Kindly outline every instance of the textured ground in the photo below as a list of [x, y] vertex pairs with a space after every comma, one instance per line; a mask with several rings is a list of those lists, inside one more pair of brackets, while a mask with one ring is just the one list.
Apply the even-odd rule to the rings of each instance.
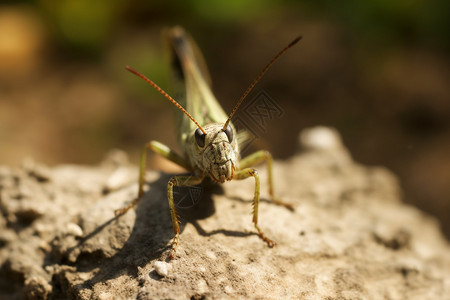
[[[21, 168], [0, 167], [0, 298], [75, 298], [79, 299], [148, 298], [200, 299], [205, 298], [234, 298], [373, 299], [444, 299], [450, 295], [450, 247], [441, 234], [435, 220], [420, 211], [401, 202], [401, 191], [394, 175], [384, 168], [362, 166], [354, 163], [333, 131], [315, 128], [300, 135], [303, 151], [288, 160], [274, 162], [276, 194], [297, 207], [293, 212], [264, 200], [260, 205], [259, 221], [261, 229], [279, 244], [270, 249], [256, 235], [251, 222], [251, 201], [254, 184], [252, 179], [230, 182], [220, 186], [203, 186], [177, 190], [177, 201], [182, 221], [180, 245], [174, 261], [167, 260], [173, 231], [166, 198], [166, 185], [170, 175], [154, 171], [147, 173], [148, 190], [137, 208], [118, 218], [114, 217], [114, 211], [132, 200], [137, 190], [137, 168], [129, 164], [123, 153], [115, 152], [99, 166], [92, 167], [68, 165], [48, 168], [27, 160]], [[258, 169], [262, 179], [262, 198], [267, 199], [266, 168], [262, 164]]]

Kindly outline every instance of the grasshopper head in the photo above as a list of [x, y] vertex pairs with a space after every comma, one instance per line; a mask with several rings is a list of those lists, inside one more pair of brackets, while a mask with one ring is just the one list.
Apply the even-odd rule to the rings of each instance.
[[194, 137], [195, 151], [197, 154], [195, 160], [197, 165], [203, 172], [208, 173], [212, 180], [222, 183], [233, 178], [237, 165], [238, 148], [234, 134], [234, 130], [229, 124], [224, 131], [223, 126], [224, 125], [215, 123], [204, 126], [205, 134], [198, 128], [195, 132]]

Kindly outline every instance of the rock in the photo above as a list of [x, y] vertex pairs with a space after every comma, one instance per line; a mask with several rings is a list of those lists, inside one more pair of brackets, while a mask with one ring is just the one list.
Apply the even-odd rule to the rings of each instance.
[[51, 292], [52, 288], [48, 281], [42, 277], [29, 277], [25, 280], [23, 292], [29, 300], [30, 299], [44, 299], [48, 298], [49, 293]]
[[122, 152], [115, 151], [106, 161], [95, 167], [65, 165], [48, 168], [29, 161], [19, 168], [0, 167], [0, 299], [47, 299], [71, 298], [80, 299], [144, 298], [198, 299], [209, 298], [396, 299], [443, 299], [450, 294], [450, 249], [435, 219], [416, 209], [401, 202], [401, 191], [396, 177], [384, 168], [363, 166], [354, 162], [334, 129], [320, 127], [304, 131], [300, 137], [302, 152], [287, 160], [274, 162], [275, 193], [295, 206], [294, 212], [268, 202], [266, 165], [257, 166], [261, 179], [261, 202], [259, 206], [259, 227], [278, 244], [270, 249], [256, 234], [250, 216], [254, 183], [252, 179], [231, 182], [218, 186], [205, 185], [175, 190], [182, 223], [179, 248], [173, 261], [168, 259], [173, 231], [167, 200], [167, 185], [170, 175], [154, 171], [147, 172], [147, 192], [136, 208], [119, 217], [114, 217], [114, 210], [124, 206], [137, 196], [137, 167], [130, 165]]

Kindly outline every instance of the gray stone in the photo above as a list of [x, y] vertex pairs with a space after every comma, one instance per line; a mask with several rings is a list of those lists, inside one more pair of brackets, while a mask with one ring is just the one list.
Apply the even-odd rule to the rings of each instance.
[[363, 166], [354, 162], [334, 130], [321, 127], [305, 131], [300, 138], [303, 151], [285, 161], [276, 161], [274, 165], [275, 191], [278, 196], [295, 206], [294, 212], [268, 202], [266, 165], [256, 166], [261, 176], [262, 200], [259, 209], [259, 227], [279, 245], [269, 248], [255, 233], [250, 214], [254, 183], [252, 179], [229, 182], [218, 187], [203, 185], [190, 194], [189, 188], [181, 189], [178, 196], [191, 195], [195, 199], [185, 198], [178, 212], [182, 220], [180, 242], [174, 261], [167, 258], [173, 233], [166, 195], [169, 175], [156, 171], [147, 172], [147, 191], [137, 207], [120, 217], [114, 217], [114, 210], [122, 207], [134, 199], [137, 189], [137, 167], [130, 165], [122, 152], [114, 152], [117, 157], [92, 167], [67, 165], [48, 168], [29, 161], [20, 168], [0, 167], [0, 299], [52, 299], [69, 298], [80, 299], [147, 298], [158, 299], [215, 298], [390, 299], [444, 299], [450, 295], [450, 249], [435, 219], [416, 209], [401, 202], [401, 192], [397, 178], [385, 168]]

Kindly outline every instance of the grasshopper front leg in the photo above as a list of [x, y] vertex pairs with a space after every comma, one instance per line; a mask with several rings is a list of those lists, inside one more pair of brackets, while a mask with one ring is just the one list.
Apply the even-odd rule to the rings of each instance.
[[292, 211], [294, 211], [294, 208], [292, 204], [283, 201], [274, 195], [273, 172], [273, 160], [272, 156], [269, 152], [264, 150], [260, 150], [240, 160], [239, 165], [242, 169], [252, 166], [264, 161], [267, 161], [268, 169], [268, 180], [269, 194], [273, 203], [283, 206]]
[[[182, 157], [165, 145], [156, 141], [151, 141], [145, 145], [141, 153], [139, 174], [138, 197], [125, 207], [115, 211], [115, 215], [121, 215], [127, 212], [131, 208], [136, 206], [144, 194], [145, 172], [147, 150], [152, 150], [169, 160], [183, 167], [188, 170], [192, 170]], [[176, 212], [173, 195], [173, 186], [190, 186], [199, 184], [203, 181], [203, 176], [199, 176], [179, 175], [180, 176], [175, 176], [170, 179], [168, 185], [168, 198], [169, 206], [174, 232], [174, 237], [170, 253], [170, 257], [172, 260], [179, 242], [179, 233], [180, 233], [178, 216]]]
[[168, 199], [170, 212], [174, 231], [174, 237], [170, 254], [170, 259], [173, 259], [179, 242], [179, 238], [180, 230], [179, 225], [180, 221], [179, 221], [174, 202], [173, 191], [173, 186], [190, 186], [197, 185], [201, 183], [204, 177], [203, 176], [187, 175], [180, 175], [170, 178], [167, 189], [168, 191]]
[[276, 245], [276, 243], [267, 237], [261, 230], [258, 225], [258, 210], [260, 194], [260, 181], [259, 176], [256, 170], [252, 168], [246, 168], [238, 171], [235, 175], [234, 179], [240, 180], [245, 179], [251, 176], [255, 178], [255, 190], [253, 204], [253, 222], [256, 229], [261, 239], [267, 243], [270, 248]]
[[192, 168], [188, 165], [182, 157], [165, 145], [156, 141], [151, 141], [145, 144], [141, 152], [140, 163], [139, 175], [138, 194], [137, 198], [125, 207], [115, 210], [115, 216], [121, 215], [127, 212], [131, 208], [136, 206], [142, 197], [144, 193], [145, 174], [147, 150], [152, 150], [156, 153], [161, 155], [167, 159], [189, 170]]

